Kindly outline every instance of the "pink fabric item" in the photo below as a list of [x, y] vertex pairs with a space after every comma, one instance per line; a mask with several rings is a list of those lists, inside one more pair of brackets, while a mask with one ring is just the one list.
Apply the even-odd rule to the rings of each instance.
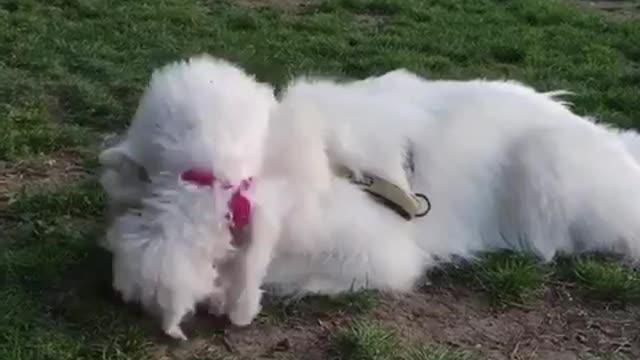
[[[225, 190], [235, 188], [232, 196], [228, 204], [229, 210], [227, 217], [230, 229], [235, 233], [242, 228], [249, 224], [251, 217], [251, 210], [252, 206], [251, 202], [243, 193], [249, 189], [253, 182], [252, 177], [241, 181], [239, 185], [235, 187], [227, 183], [223, 183], [222, 186]], [[181, 180], [190, 182], [200, 186], [213, 186], [216, 181], [219, 181], [211, 171], [196, 169], [191, 169], [181, 174]]]
[[202, 170], [196, 169], [191, 169], [181, 174], [181, 180], [189, 182], [202, 186], [213, 186], [213, 183], [217, 180], [213, 173], [209, 171]]

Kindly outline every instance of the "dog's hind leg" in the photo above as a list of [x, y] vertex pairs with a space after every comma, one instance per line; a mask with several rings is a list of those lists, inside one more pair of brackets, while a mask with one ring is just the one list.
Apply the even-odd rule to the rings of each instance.
[[164, 332], [168, 335], [177, 340], [181, 340], [186, 341], [187, 339], [180, 326], [182, 319], [187, 312], [186, 309], [180, 308], [173, 308], [164, 311], [162, 321], [162, 327]]
[[188, 298], [189, 293], [184, 292], [185, 289], [181, 292], [175, 289], [166, 289], [163, 291], [161, 290], [156, 293], [156, 300], [161, 311], [162, 327], [164, 333], [175, 339], [186, 341], [187, 339], [180, 326], [183, 319], [189, 312], [193, 310], [194, 301], [194, 297]]
[[573, 253], [603, 251], [626, 255], [637, 261], [640, 257], [640, 168], [616, 137], [600, 129], [584, 129], [566, 128], [541, 131], [526, 138], [511, 151], [513, 157], [506, 174], [504, 193], [511, 194], [510, 198], [503, 202], [504, 216], [511, 229], [522, 229], [527, 245], [548, 261], [557, 253]]

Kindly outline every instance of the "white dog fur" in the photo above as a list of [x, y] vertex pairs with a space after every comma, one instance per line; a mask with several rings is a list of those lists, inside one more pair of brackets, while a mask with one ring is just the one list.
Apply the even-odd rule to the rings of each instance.
[[[320, 80], [299, 80], [290, 85], [271, 121], [263, 175], [257, 183], [267, 187], [272, 179], [288, 182], [287, 193], [294, 203], [280, 218], [275, 249], [266, 280], [286, 292], [317, 292], [330, 294], [364, 286], [401, 291], [409, 290], [428, 266], [454, 256], [471, 257], [479, 251], [506, 249], [531, 252], [548, 261], [559, 252], [573, 253], [596, 250], [612, 251], [639, 257], [640, 243], [640, 190], [633, 185], [640, 181], [640, 168], [628, 150], [639, 143], [629, 140], [627, 149], [617, 133], [575, 115], [548, 94], [542, 94], [515, 82], [465, 81], [426, 81], [408, 72], [401, 70], [360, 82], [344, 84]], [[331, 173], [331, 163], [349, 166], [354, 171], [366, 171], [390, 180], [410, 191], [422, 192], [430, 197], [434, 209], [425, 217], [409, 223], [378, 204], [354, 186]], [[403, 165], [407, 147], [412, 149], [415, 172], [408, 175]], [[625, 133], [623, 139], [633, 139], [633, 133]], [[261, 205], [269, 210], [281, 204]], [[254, 233], [254, 243], [263, 237]]]
[[[124, 140], [103, 151], [99, 159], [103, 169], [100, 180], [108, 195], [114, 221], [108, 232], [104, 246], [113, 253], [114, 286], [127, 301], [140, 301], [147, 309], [159, 311], [162, 315], [164, 331], [175, 338], [186, 339], [179, 325], [184, 315], [192, 310], [197, 303], [208, 300], [214, 304], [219, 304], [220, 286], [215, 284], [220, 265], [234, 256], [230, 232], [226, 225], [226, 208], [231, 192], [218, 186], [211, 188], [194, 187], [178, 180], [181, 172], [194, 168], [213, 169], [216, 175], [233, 183], [257, 173], [261, 165], [262, 146], [267, 128], [269, 113], [276, 103], [272, 87], [258, 83], [233, 64], [206, 56], [201, 56], [172, 64], [155, 71]], [[139, 165], [143, 166], [149, 181], [140, 176]]]
[[[165, 313], [189, 311], [193, 304], [218, 291], [224, 293], [220, 312], [227, 313], [234, 324], [249, 324], [260, 310], [261, 286], [268, 285], [283, 294], [317, 293], [332, 294], [365, 287], [391, 291], [410, 291], [427, 268], [455, 256], [471, 258], [479, 251], [503, 249], [531, 252], [548, 261], [556, 254], [598, 250], [618, 252], [636, 260], [640, 253], [640, 140], [634, 132], [618, 132], [573, 114], [561, 101], [515, 82], [485, 81], [429, 81], [402, 69], [360, 81], [341, 83], [319, 79], [298, 79], [290, 83], [276, 108], [267, 88], [235, 69], [224, 89], [202, 85], [202, 79], [230, 71], [230, 64], [209, 58], [166, 67], [154, 76], [124, 143], [106, 151], [100, 159], [108, 170], [102, 179], [109, 198], [126, 208], [148, 197], [149, 189], [161, 188], [170, 194], [185, 192], [179, 182], [153, 181], [145, 186], [120, 167], [129, 160], [145, 167], [153, 176], [168, 171], [174, 177], [194, 164], [205, 165], [232, 182], [251, 176], [255, 178], [250, 239], [240, 251], [229, 251], [230, 235], [221, 229], [220, 204], [227, 204], [219, 190], [188, 190], [214, 192], [208, 197], [167, 196], [165, 211], [190, 215], [159, 217], [151, 199], [141, 206], [152, 215], [139, 221], [165, 229], [162, 236], [145, 236], [145, 241], [183, 247], [210, 242], [201, 266], [204, 270], [208, 258], [218, 271], [206, 270], [210, 292], [201, 291], [187, 272], [174, 273], [147, 248], [129, 246], [131, 227], [113, 232], [109, 243], [114, 255], [115, 287], [129, 298], [145, 299], [129, 288], [155, 289], [165, 286], [173, 297], [187, 293], [190, 306], [163, 305]], [[346, 166], [356, 173], [369, 172], [393, 182], [408, 191], [427, 194], [434, 208], [425, 218], [407, 221], [372, 199], [369, 195], [331, 171], [334, 165]], [[175, 337], [184, 337], [172, 315], [164, 331]], [[186, 253], [185, 258], [169, 257], [176, 270], [192, 254]], [[177, 234], [175, 228], [195, 234], [196, 240]], [[183, 134], [188, 127], [198, 129], [195, 138]], [[209, 278], [219, 276], [222, 289], [217, 289]], [[243, 100], [235, 103], [225, 101], [230, 93]], [[224, 258], [234, 265], [222, 273]], [[180, 96], [197, 87], [197, 96]], [[158, 139], [171, 139], [171, 148]], [[153, 279], [139, 274], [151, 271]], [[157, 295], [154, 302], [164, 304]]]

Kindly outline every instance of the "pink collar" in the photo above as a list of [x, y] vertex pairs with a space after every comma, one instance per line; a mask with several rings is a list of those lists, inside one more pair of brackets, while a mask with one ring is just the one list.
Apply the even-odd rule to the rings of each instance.
[[[249, 224], [251, 217], [251, 211], [252, 205], [250, 200], [244, 195], [253, 183], [252, 177], [241, 181], [239, 185], [233, 185], [226, 182], [222, 182], [222, 188], [234, 191], [228, 205], [229, 211], [226, 216], [227, 221], [230, 229], [234, 235], [239, 233], [239, 230], [241, 230]], [[211, 171], [199, 169], [191, 169], [181, 173], [181, 180], [190, 182], [200, 186], [213, 186], [216, 181], [220, 182]]]

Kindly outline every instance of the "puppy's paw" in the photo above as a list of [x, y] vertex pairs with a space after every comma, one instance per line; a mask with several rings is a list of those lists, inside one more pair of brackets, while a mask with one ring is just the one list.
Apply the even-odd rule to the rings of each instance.
[[189, 340], [177, 324], [176, 326], [172, 326], [164, 329], [164, 332], [169, 336], [176, 340], [185, 341]]
[[261, 306], [255, 311], [251, 312], [241, 311], [233, 311], [229, 314], [229, 318], [232, 324], [236, 326], [241, 327], [249, 326], [261, 310]]
[[260, 304], [260, 297], [249, 298], [243, 297], [236, 304], [236, 306], [232, 308], [228, 315], [230, 320], [233, 325], [241, 327], [247, 326], [251, 324], [251, 323], [260, 312], [262, 308]]

